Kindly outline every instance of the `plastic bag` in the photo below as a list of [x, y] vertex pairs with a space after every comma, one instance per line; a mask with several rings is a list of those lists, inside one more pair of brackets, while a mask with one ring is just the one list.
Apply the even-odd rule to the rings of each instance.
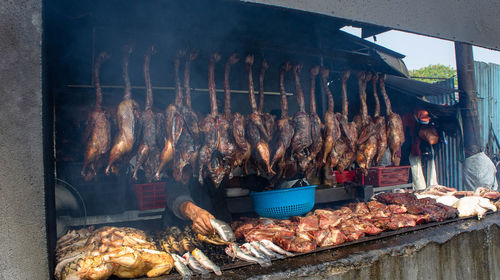
[[491, 188], [495, 190], [498, 189], [498, 184], [496, 180], [496, 167], [490, 159], [484, 152], [481, 152], [476, 154], [465, 159], [463, 167], [463, 186], [465, 190], [474, 190], [479, 187], [484, 187]]

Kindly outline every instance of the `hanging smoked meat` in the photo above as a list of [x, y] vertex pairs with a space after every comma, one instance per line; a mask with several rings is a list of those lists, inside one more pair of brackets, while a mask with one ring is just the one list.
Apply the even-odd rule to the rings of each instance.
[[278, 164], [277, 173], [279, 175], [275, 176], [279, 179], [282, 178], [286, 168], [285, 155], [287, 151], [291, 144], [292, 138], [294, 134], [294, 130], [289, 119], [288, 114], [288, 109], [287, 100], [284, 82], [284, 76], [291, 68], [290, 62], [286, 62], [281, 65], [280, 69], [279, 80], [280, 86], [281, 108], [281, 118], [277, 122], [277, 140], [272, 161], [271, 162], [271, 166], [277, 163]]
[[[184, 96], [182, 96], [182, 89], [180, 90], [181, 98], [185, 104], [181, 108], [181, 112], [183, 124], [183, 129], [175, 150], [173, 165], [173, 176], [176, 181], [180, 181], [185, 184], [188, 182], [191, 175], [196, 176], [196, 170], [198, 153], [200, 145], [199, 142], [199, 135], [198, 118], [196, 114], [192, 109], [191, 104], [190, 72], [191, 62], [197, 58], [199, 52], [196, 50], [191, 50], [189, 54], [186, 57], [184, 71]], [[189, 166], [192, 167], [185, 172], [185, 166]], [[176, 80], [179, 79], [176, 73]]]
[[217, 126], [217, 119], [218, 113], [216, 100], [215, 71], [215, 63], [219, 61], [221, 57], [218, 53], [213, 53], [210, 58], [208, 70], [208, 85], [210, 101], [210, 107], [211, 109], [210, 114], [205, 117], [200, 128], [203, 135], [203, 145], [200, 150], [199, 155], [199, 180], [203, 185], [203, 179], [205, 175], [204, 171], [206, 166], [208, 175], [217, 188], [222, 181], [225, 174], [222, 159], [218, 154], [219, 140], [220, 142], [219, 132]]
[[392, 161], [395, 166], [399, 166], [401, 157], [398, 153], [401, 147], [405, 140], [405, 137], [401, 117], [397, 114], [392, 111], [392, 107], [385, 88], [385, 81], [386, 77], [385, 74], [380, 76], [380, 90], [385, 102], [386, 106], [386, 122], [387, 139], [388, 145], [391, 151]]
[[357, 135], [355, 122], [348, 122], [348, 110], [347, 87], [347, 81], [350, 76], [350, 70], [342, 71], [341, 79], [342, 83], [342, 114], [338, 117], [341, 130], [341, 136], [334, 146], [336, 150], [340, 156], [339, 161], [337, 165], [337, 170], [341, 173], [353, 163], [355, 159], [356, 153]]
[[338, 155], [334, 149], [334, 143], [339, 139], [340, 135], [340, 129], [338, 120], [336, 115], [334, 111], [334, 101], [333, 96], [328, 86], [327, 82], [329, 75], [329, 70], [326, 68], [321, 68], [321, 76], [322, 86], [323, 90], [327, 96], [328, 100], [328, 108], [324, 115], [324, 135], [323, 154], [322, 161], [327, 167], [332, 168], [336, 167], [338, 160]]
[[225, 63], [224, 80], [224, 114], [217, 116], [217, 128], [219, 132], [219, 141], [218, 150], [222, 158], [222, 162], [225, 175], [231, 179], [232, 175], [231, 171], [234, 164], [237, 147], [233, 134], [231, 108], [231, 94], [230, 90], [229, 77], [231, 66], [239, 61], [238, 55], [235, 53], [230, 56]]
[[293, 120], [294, 133], [291, 144], [291, 151], [292, 155], [296, 160], [301, 172], [305, 172], [309, 164], [308, 160], [307, 149], [312, 144], [311, 133], [311, 127], [309, 115], [305, 112], [305, 104], [304, 97], [301, 85], [300, 80], [299, 74], [302, 68], [302, 65], [293, 65], [293, 73], [296, 89], [297, 95], [297, 99], [299, 111], [294, 115]]
[[224, 115], [226, 119], [230, 124], [227, 136], [221, 137], [222, 139], [227, 137], [228, 141], [231, 141], [231, 145], [235, 146], [234, 152], [227, 156], [229, 163], [232, 161], [233, 167], [243, 166], [246, 175], [248, 171], [247, 165], [251, 155], [251, 146], [245, 137], [245, 121], [244, 116], [237, 112], [233, 114], [231, 112], [231, 94], [229, 78], [230, 70], [231, 66], [235, 64], [239, 61], [239, 56], [235, 53], [228, 58], [225, 65], [224, 86], [225, 97], [224, 106]]
[[372, 87], [375, 104], [374, 121], [376, 129], [377, 149], [376, 155], [374, 161], [375, 166], [378, 166], [387, 148], [387, 141], [386, 122], [385, 117], [380, 115], [380, 103], [379, 98], [377, 92], [377, 82], [379, 79], [379, 74], [374, 74], [371, 81], [372, 83]]
[[263, 58], [261, 65], [261, 71], [259, 77], [259, 111], [262, 116], [262, 119], [265, 127], [267, 131], [267, 134], [270, 138], [266, 140], [269, 142], [273, 137], [275, 129], [275, 116], [270, 114], [269, 112], [264, 113], [263, 111], [264, 101], [264, 78], [265, 72], [268, 68], [269, 67], [267, 61]]
[[252, 147], [253, 154], [258, 167], [264, 170], [263, 171], [269, 175], [273, 175], [275, 174], [270, 165], [270, 152], [268, 142], [269, 136], [262, 120], [260, 112], [258, 111], [254, 93], [252, 66], [254, 62], [254, 56], [250, 54], [246, 57], [245, 61], [248, 74], [249, 90], [249, 96], [252, 113], [247, 117], [246, 128], [246, 135]]
[[109, 151], [111, 139], [110, 130], [110, 122], [108, 117], [102, 107], [102, 93], [100, 85], [99, 72], [101, 64], [107, 60], [109, 56], [106, 52], [102, 52], [95, 60], [93, 71], [96, 95], [94, 110], [90, 113], [86, 123], [85, 140], [87, 142], [81, 174], [86, 181], [89, 181], [97, 175], [97, 170], [101, 168], [105, 164], [104, 161], [105, 154]]
[[113, 174], [117, 175], [120, 169], [120, 167], [130, 159], [130, 154], [136, 141], [137, 131], [139, 128], [138, 122], [140, 115], [137, 103], [132, 98], [130, 80], [128, 70], [129, 57], [132, 52], [132, 46], [125, 46], [123, 60], [123, 76], [125, 83], [125, 91], [123, 100], [119, 105], [117, 111], [117, 117], [119, 130], [118, 134], [115, 138], [113, 146], [110, 152], [109, 161], [105, 171], [107, 175]]
[[133, 180], [138, 180], [137, 175], [138, 170], [142, 167], [144, 169], [146, 181], [151, 183], [154, 173], [158, 167], [160, 158], [160, 148], [157, 142], [160, 131], [163, 127], [159, 126], [160, 122], [163, 117], [161, 113], [155, 114], [152, 109], [153, 105], [153, 95], [150, 74], [150, 66], [151, 56], [156, 52], [155, 48], [152, 46], [145, 51], [143, 71], [145, 81], [146, 91], [146, 98], [145, 109], [141, 116], [142, 127], [142, 138], [137, 153], [137, 160], [133, 175]]
[[319, 66], [313, 66], [310, 70], [310, 111], [309, 115], [311, 128], [311, 138], [312, 142], [309, 151], [309, 156], [308, 160], [310, 165], [307, 171], [307, 176], [308, 178], [316, 174], [322, 165], [321, 159], [319, 159], [321, 150], [323, 146], [322, 125], [321, 118], [317, 115], [315, 94], [316, 88], [316, 78], [319, 73]]
[[165, 131], [166, 139], [164, 147], [162, 150], [160, 158], [160, 164], [155, 174], [154, 179], [156, 180], [160, 180], [162, 171], [172, 160], [174, 158], [176, 145], [182, 133], [184, 124], [181, 112], [182, 102], [182, 90], [179, 75], [180, 60], [185, 54], [185, 50], [180, 50], [177, 54], [174, 60], [175, 90], [175, 97], [174, 104], [170, 104], [165, 111]]
[[362, 172], [366, 175], [369, 167], [376, 154], [377, 148], [377, 142], [375, 134], [376, 130], [375, 124], [373, 123], [372, 119], [368, 116], [366, 98], [366, 86], [367, 82], [371, 79], [372, 74], [369, 72], [365, 73], [360, 71], [358, 74], [358, 82], [360, 97], [360, 102], [361, 106], [359, 122], [360, 131], [358, 139], [358, 145], [356, 157], [356, 161]]

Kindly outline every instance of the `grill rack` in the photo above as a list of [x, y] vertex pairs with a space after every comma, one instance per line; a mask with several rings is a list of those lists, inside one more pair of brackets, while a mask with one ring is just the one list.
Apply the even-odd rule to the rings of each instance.
[[[289, 259], [312, 254], [329, 250], [341, 248], [350, 246], [358, 244], [367, 243], [373, 241], [381, 240], [386, 238], [414, 232], [429, 228], [435, 227], [460, 221], [471, 220], [477, 219], [477, 217], [465, 217], [463, 218], [459, 218], [451, 219], [439, 222], [434, 222], [418, 225], [414, 227], [404, 228], [398, 230], [392, 231], [385, 231], [380, 234], [373, 236], [366, 236], [359, 239], [355, 241], [347, 242], [343, 243], [339, 245], [324, 247], [320, 247], [313, 251], [306, 253], [295, 253], [295, 256], [291, 257], [286, 257], [282, 259], [272, 259], [272, 262]], [[250, 266], [254, 265], [258, 266], [258, 264], [236, 260], [232, 264], [219, 267], [224, 271], [232, 270]], [[178, 273], [155, 278], [137, 278], [140, 279], [151, 279], [155, 280], [166, 279], [180, 279], [182, 278]], [[493, 215], [497, 212], [488, 211], [485, 216]]]

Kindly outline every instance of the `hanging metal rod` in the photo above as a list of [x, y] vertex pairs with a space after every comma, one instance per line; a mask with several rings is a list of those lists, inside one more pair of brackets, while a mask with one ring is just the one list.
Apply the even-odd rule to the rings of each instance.
[[[159, 90], [174, 91], [176, 87], [160, 86], [152, 86], [153, 90]], [[125, 86], [117, 85], [101, 85], [101, 88], [106, 89], [123, 89], [124, 87]], [[94, 86], [92, 85], [81, 85], [78, 84], [74, 85], [67, 85], [67, 87], [72, 88], [94, 88]], [[231, 89], [231, 93], [248, 94], [248, 90], [237, 90]], [[208, 92], [208, 88], [193, 88], [190, 90], [195, 91], [204, 92]], [[263, 93], [266, 95], [280, 95], [280, 92], [266, 91]], [[143, 86], [132, 86], [132, 89], [145, 89], [145, 87]], [[222, 89], [216, 89], [216, 92], [222, 93], [225, 91]], [[292, 96], [295, 94], [288, 92], [285, 94], [288, 96]], [[255, 93], [258, 94], [258, 92]]]

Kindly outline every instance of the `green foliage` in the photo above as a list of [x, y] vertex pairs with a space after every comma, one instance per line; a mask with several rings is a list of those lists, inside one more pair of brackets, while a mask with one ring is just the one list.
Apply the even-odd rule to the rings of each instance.
[[[440, 81], [444, 79], [455, 78], [455, 83], [457, 78], [456, 70], [452, 67], [439, 64], [434, 65], [430, 65], [416, 70], [410, 70], [409, 72], [411, 78], [417, 80], [430, 83], [434, 83]], [[425, 79], [427, 78], [439, 78], [437, 79]]]

